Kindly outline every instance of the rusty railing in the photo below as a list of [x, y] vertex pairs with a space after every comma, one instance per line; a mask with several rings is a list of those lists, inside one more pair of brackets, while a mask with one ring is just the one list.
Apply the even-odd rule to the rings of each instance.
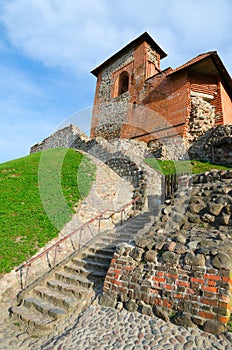
[[[140, 197], [137, 197], [131, 201], [117, 210], [106, 209], [102, 212], [88, 221], [66, 236], [62, 238], [51, 246], [39, 254], [32, 258], [27, 261], [15, 269], [16, 272], [20, 271], [21, 281], [21, 289], [27, 288], [28, 284], [29, 271], [33, 263], [46, 255], [48, 261], [49, 261], [48, 256], [50, 252], [54, 251], [53, 263], [52, 265], [49, 263], [50, 270], [56, 266], [57, 262], [57, 254], [59, 253], [59, 249], [62, 243], [63, 243], [79, 232], [80, 233], [79, 238], [79, 244], [77, 250], [73, 244], [72, 245], [74, 252], [78, 251], [81, 247], [81, 241], [83, 229], [87, 227], [90, 232], [92, 237], [87, 241], [83, 245], [83, 246], [91, 241], [93, 237], [95, 237], [100, 234], [101, 230], [101, 221], [106, 220], [112, 217], [115, 213], [120, 213], [120, 220], [121, 226], [123, 223], [123, 216], [127, 207], [133, 205], [134, 213], [136, 208], [136, 203]], [[98, 226], [97, 233], [95, 236], [90, 226], [90, 224], [98, 220]], [[23, 285], [23, 269], [26, 269], [25, 283]], [[107, 213], [111, 214], [106, 217], [104, 215]]]

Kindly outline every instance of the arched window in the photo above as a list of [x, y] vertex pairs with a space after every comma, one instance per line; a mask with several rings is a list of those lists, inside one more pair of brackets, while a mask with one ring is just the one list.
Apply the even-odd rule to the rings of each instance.
[[120, 74], [119, 78], [118, 91], [118, 95], [120, 95], [126, 92], [127, 90], [128, 92], [129, 86], [129, 76], [128, 72], [124, 71]]

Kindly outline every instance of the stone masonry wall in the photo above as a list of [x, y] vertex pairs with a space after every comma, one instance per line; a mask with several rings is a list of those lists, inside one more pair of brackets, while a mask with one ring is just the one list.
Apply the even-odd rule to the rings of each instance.
[[193, 159], [204, 159], [213, 162], [226, 165], [228, 166], [232, 166], [232, 125], [221, 125], [214, 127], [209, 130], [197, 140], [192, 144], [189, 150], [189, 156]]
[[115, 138], [120, 137], [121, 129], [123, 122], [125, 122], [128, 111], [128, 103], [130, 96], [128, 92], [125, 93], [115, 98], [110, 101], [106, 101], [99, 106], [98, 119], [98, 125], [95, 130], [95, 134], [98, 138], [98, 136], [103, 137], [108, 140]]
[[189, 119], [187, 124], [186, 141], [191, 143], [198, 138], [215, 125], [215, 107], [209, 103], [210, 102], [204, 100], [203, 97], [197, 96], [192, 96], [191, 99], [191, 110]]
[[114, 73], [122, 69], [124, 66], [126, 71], [128, 67], [134, 59], [134, 50], [130, 50], [125, 54], [119, 58], [113, 63], [102, 71], [101, 78], [98, 89], [96, 92], [95, 100], [97, 101], [97, 107], [96, 105], [93, 118], [93, 122], [96, 126], [94, 132], [94, 136], [97, 137], [99, 136], [108, 139], [114, 138], [120, 136], [121, 128], [123, 121], [125, 122], [128, 110], [128, 101], [130, 100], [130, 96], [128, 91], [121, 95], [117, 97], [111, 98], [114, 94], [114, 86], [116, 82], [115, 80]]
[[171, 318], [177, 325], [190, 326], [197, 325], [210, 332], [215, 333], [221, 333], [230, 317], [232, 304], [232, 246], [231, 237], [232, 215], [232, 171], [212, 172], [194, 176], [192, 194], [189, 188], [166, 201], [161, 210], [151, 230], [145, 234], [135, 238], [134, 242], [119, 245], [111, 262], [104, 284], [104, 293], [102, 297], [102, 304], [110, 303], [114, 307], [119, 301], [130, 311], [138, 310], [143, 313], [160, 317], [167, 321]]
[[[209, 128], [209, 126], [214, 123], [209, 122], [209, 123], [205, 125], [205, 132], [198, 131], [187, 139], [183, 140], [179, 138], [175, 138], [167, 140], [153, 140], [148, 143], [148, 150], [146, 154], [146, 157], [164, 160], [197, 159], [206, 160], [215, 163], [232, 167], [232, 125], [220, 125]], [[204, 129], [199, 122], [198, 127], [203, 130]], [[204, 120], [202, 120], [203, 124]]]
[[55, 132], [51, 135], [43, 140], [43, 141], [38, 143], [31, 147], [30, 152], [31, 153], [39, 152], [47, 149], [54, 148], [62, 147], [66, 148], [70, 147], [77, 138], [83, 143], [88, 140], [88, 137], [78, 128], [75, 125], [71, 124], [70, 125], [59, 130]]
[[143, 156], [146, 152], [147, 147], [138, 141], [120, 140], [121, 139], [108, 141], [99, 137], [91, 140], [74, 125], [70, 125], [69, 127], [59, 130], [41, 142], [35, 145], [31, 149], [31, 153], [42, 151], [51, 148], [59, 147], [72, 148], [86, 152], [99, 159], [105, 163], [119, 175], [133, 186], [132, 198], [139, 196], [140, 198], [136, 203], [136, 209], [141, 210], [146, 202], [148, 193], [147, 188], [148, 182], [153, 196], [159, 197], [161, 194], [161, 176], [154, 170], [150, 176], [151, 169], [143, 161]]

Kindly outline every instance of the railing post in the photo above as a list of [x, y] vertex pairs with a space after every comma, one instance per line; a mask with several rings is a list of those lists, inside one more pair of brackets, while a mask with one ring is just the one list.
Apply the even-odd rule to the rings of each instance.
[[101, 223], [101, 216], [98, 220], [98, 235], [100, 233]]
[[56, 260], [57, 256], [58, 244], [55, 248], [54, 260], [53, 265], [54, 267], [56, 264]]
[[83, 228], [80, 229], [79, 240], [79, 250], [81, 246], [81, 241]]
[[25, 288], [27, 288], [28, 284], [28, 280], [29, 270], [31, 265], [29, 264], [27, 267], [26, 273], [25, 284]]
[[89, 227], [89, 223], [87, 226], [93, 238], [94, 236], [93, 231], [92, 230], [90, 226]]

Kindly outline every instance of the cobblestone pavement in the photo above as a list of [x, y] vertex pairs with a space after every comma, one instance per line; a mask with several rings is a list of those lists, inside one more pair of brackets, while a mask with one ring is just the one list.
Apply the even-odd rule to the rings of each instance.
[[102, 307], [95, 303], [86, 310], [72, 326], [49, 337], [49, 336], [38, 339], [29, 337], [24, 333], [15, 333], [14, 327], [8, 327], [8, 330], [4, 332], [4, 337], [0, 339], [0, 350], [22, 350], [26, 349], [35, 350], [133, 350], [151, 350], [155, 349], [160, 350], [211, 350], [215, 349], [222, 350], [232, 350], [232, 333], [224, 333], [217, 336], [206, 333], [196, 328], [190, 328], [186, 329], [164, 321], [156, 317], [152, 318], [137, 312], [131, 313], [123, 309], [119, 311], [115, 309], [107, 308]]

